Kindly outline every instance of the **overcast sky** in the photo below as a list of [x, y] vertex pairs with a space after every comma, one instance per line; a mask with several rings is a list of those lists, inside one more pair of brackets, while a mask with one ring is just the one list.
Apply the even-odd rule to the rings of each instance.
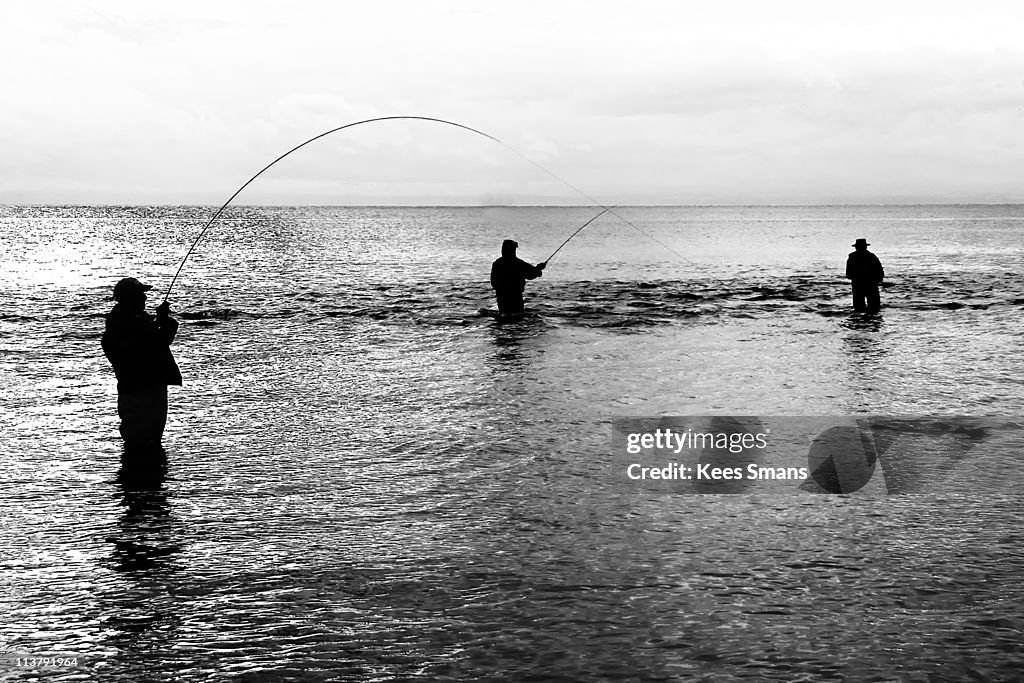
[[[1024, 202], [1024, 2], [763, 2], [538, 1], [192, 2], [4, 0], [0, 8], [0, 72], [6, 96], [1, 108], [0, 203], [221, 203], [250, 176], [283, 152], [325, 130], [365, 118], [398, 115], [436, 116], [481, 129], [603, 203], [689, 204], [693, 203]], [[247, 188], [236, 203], [401, 204], [588, 203], [586, 199], [506, 148], [469, 132], [426, 122], [381, 122], [337, 132], [288, 157]]]

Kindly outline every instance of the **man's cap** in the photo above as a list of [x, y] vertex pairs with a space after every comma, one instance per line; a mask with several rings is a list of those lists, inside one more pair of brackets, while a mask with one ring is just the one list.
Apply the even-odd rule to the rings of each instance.
[[502, 244], [502, 249], [511, 248], [517, 248], [519, 244], [515, 241], [510, 239], [505, 239]]
[[869, 243], [867, 242], [865, 238], [858, 238], [855, 243], [851, 246], [857, 247], [862, 245], [865, 246], [869, 246]]
[[135, 278], [131, 277], [127, 277], [120, 280], [114, 287], [113, 298], [119, 301], [127, 297], [153, 289], [151, 285], [144, 284]]

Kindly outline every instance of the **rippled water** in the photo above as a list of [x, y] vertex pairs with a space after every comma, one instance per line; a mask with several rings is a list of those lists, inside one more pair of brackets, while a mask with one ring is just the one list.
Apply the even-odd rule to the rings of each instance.
[[[593, 223], [560, 253], [542, 279], [528, 284], [528, 305], [538, 316], [503, 326], [476, 311], [491, 304], [486, 279], [502, 238], [516, 238], [523, 258], [540, 261], [597, 211], [590, 209], [237, 208], [216, 223], [184, 268], [171, 300], [182, 325], [174, 348], [186, 385], [172, 390], [166, 468], [121, 468], [113, 377], [98, 347], [111, 286], [131, 274], [165, 289], [182, 255], [212, 212], [202, 207], [8, 207], [0, 211], [0, 371], [0, 525], [0, 645], [23, 655], [75, 653], [80, 666], [46, 673], [58, 680], [647, 680], [1014, 679], [1023, 664], [1021, 460], [978, 448], [954, 463], [946, 452], [922, 449], [917, 457], [954, 472], [943, 488], [898, 496], [674, 495], [630, 492], [607, 485], [612, 418], [621, 415], [986, 415], [1016, 420], [1022, 413], [1023, 206], [984, 207], [828, 207], [624, 208]], [[867, 237], [888, 271], [881, 317], [850, 316], [842, 268], [854, 237]], [[14, 667], [6, 672], [27, 681], [33, 670]]]

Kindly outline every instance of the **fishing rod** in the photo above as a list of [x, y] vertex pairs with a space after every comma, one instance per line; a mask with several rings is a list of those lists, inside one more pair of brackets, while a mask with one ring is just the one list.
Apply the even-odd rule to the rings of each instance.
[[598, 218], [611, 210], [611, 207], [605, 207], [596, 215], [581, 226], [566, 239], [543, 263], [547, 263], [572, 239], [580, 232]]
[[494, 137], [481, 131], [462, 124], [438, 118], [419, 116], [387, 116], [362, 120], [337, 127], [324, 132], [308, 139], [279, 156], [261, 169], [238, 188], [214, 214], [195, 238], [178, 267], [164, 296], [164, 302], [167, 302], [171, 292], [185, 264], [204, 235], [222, 213], [241, 192], [267, 170], [294, 152], [317, 140], [333, 133], [360, 125], [387, 120], [418, 120], [435, 122], [460, 128], [482, 136], [509, 148], [506, 144]]
[[553, 256], [584, 228], [591, 222], [604, 213], [609, 212], [627, 225], [644, 235], [684, 261], [691, 262], [687, 258], [660, 240], [641, 229], [614, 211], [612, 207], [606, 206], [575, 186], [499, 139], [482, 131], [463, 124], [439, 118], [422, 116], [387, 116], [367, 119], [336, 127], [308, 139], [279, 156], [261, 169], [238, 188], [211, 217], [193, 241], [181, 261], [162, 300], [166, 303], [185, 264], [205, 234], [231, 203], [244, 189], [274, 165], [298, 150], [313, 142], [333, 133], [360, 125], [389, 120], [418, 120], [438, 123], [466, 130], [491, 140], [499, 144], [602, 209], [601, 213], [576, 230], [552, 255]]

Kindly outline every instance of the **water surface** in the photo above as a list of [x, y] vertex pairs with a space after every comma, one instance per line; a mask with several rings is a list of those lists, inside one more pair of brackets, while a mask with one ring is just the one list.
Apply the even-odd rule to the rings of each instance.
[[[154, 305], [211, 210], [197, 207], [6, 207], [1, 214], [0, 388], [0, 571], [5, 592], [0, 644], [17, 653], [75, 652], [81, 667], [52, 674], [56, 680], [479, 680], [854, 679], [1012, 679], [1022, 666], [1021, 461], [978, 448], [956, 463], [942, 447], [916, 456], [951, 473], [942, 486], [903, 496], [681, 496], [631, 492], [607, 484], [612, 418], [623, 415], [936, 415], [1021, 416], [1024, 206], [855, 207], [617, 208], [635, 227], [605, 215], [575, 238], [528, 289], [529, 323], [501, 326], [475, 312], [491, 303], [486, 275], [504, 237], [518, 239], [523, 257], [538, 262], [598, 211], [591, 208], [234, 208], [212, 228], [184, 268], [171, 300], [181, 326], [174, 348], [186, 385], [172, 390], [166, 468], [121, 468], [113, 377], [98, 345], [113, 283], [130, 274], [155, 284]], [[889, 275], [880, 317], [851, 316], [842, 268], [856, 237], [867, 237]]]

